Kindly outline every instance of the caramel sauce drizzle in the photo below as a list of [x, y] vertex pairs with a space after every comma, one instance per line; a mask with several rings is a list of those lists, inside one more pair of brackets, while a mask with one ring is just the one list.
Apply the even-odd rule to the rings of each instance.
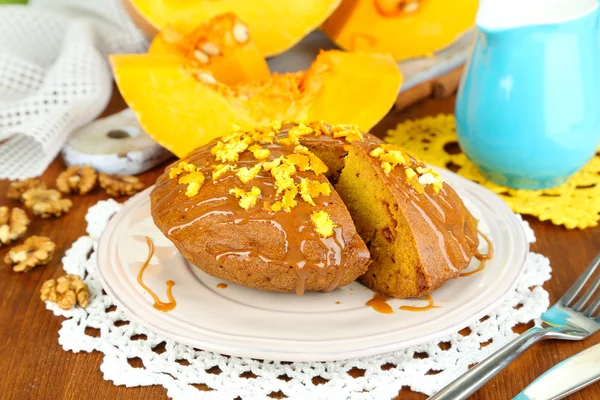
[[215, 286], [220, 289], [224, 289], [228, 287], [228, 285], [224, 283], [219, 283]]
[[[295, 269], [297, 274], [296, 293], [300, 295], [304, 294], [308, 271], [317, 271], [317, 283], [331, 282], [323, 291], [328, 292], [337, 288], [343, 276], [344, 254], [346, 239], [341, 227], [334, 228], [334, 235], [325, 239], [317, 234], [310, 218], [311, 213], [317, 209], [324, 209], [331, 207], [329, 195], [314, 197], [315, 207], [298, 198], [298, 203], [291, 212], [280, 211], [276, 212], [266, 210], [261, 206], [265, 200], [272, 204], [276, 196], [276, 191], [271, 174], [262, 170], [245, 187], [257, 186], [261, 191], [256, 205], [248, 210], [241, 208], [235, 196], [222, 189], [209, 189], [211, 184], [221, 188], [226, 180], [235, 179], [233, 183], [226, 182], [227, 187], [242, 186], [232, 171], [226, 172], [215, 181], [211, 178], [215, 158], [210, 154], [211, 146], [204, 146], [190, 155], [186, 161], [199, 167], [207, 178], [203, 188], [197, 197], [188, 199], [182, 196], [184, 185], [173, 184], [166, 173], [157, 180], [155, 191], [164, 192], [153, 208], [154, 219], [162, 217], [156, 210], [162, 208], [162, 213], [173, 213], [173, 208], [166, 205], [177, 204], [176, 209], [182, 217], [163, 228], [167, 236], [184, 235], [187, 230], [205, 230], [213, 232], [218, 225], [225, 233], [229, 227], [242, 226], [252, 229], [250, 225], [259, 223], [268, 224], [278, 230], [283, 238], [285, 251], [283, 255], [275, 257], [266, 250], [252, 245], [235, 248], [226, 247], [228, 251], [219, 251], [218, 246], [208, 249], [218, 263], [226, 262], [227, 257], [235, 257], [245, 260], [257, 258], [264, 262], [287, 266]], [[271, 151], [267, 162], [285, 154], [291, 154], [295, 146], [274, 143], [261, 146]], [[236, 168], [245, 167], [252, 168], [258, 161], [246, 152], [241, 154]], [[313, 172], [298, 172], [294, 177], [296, 183], [302, 178], [318, 179]], [[319, 260], [314, 253], [322, 253]], [[287, 132], [283, 129], [281, 133], [287, 137]], [[219, 196], [211, 195], [219, 192]]]
[[153, 299], [154, 302], [153, 307], [158, 310], [164, 312], [168, 312], [172, 310], [176, 307], [176, 301], [173, 296], [172, 291], [172, 287], [176, 284], [171, 280], [166, 280], [168, 302], [162, 302], [153, 290], [144, 283], [143, 278], [143, 274], [150, 262], [150, 261], [154, 254], [155, 248], [153, 240], [149, 237], [145, 236], [148, 246], [149, 252], [147, 257], [139, 271], [137, 276], [137, 280], [141, 287], [149, 293]]
[[458, 277], [464, 277], [471, 276], [480, 272], [483, 271], [488, 261], [492, 259], [494, 252], [494, 248], [492, 243], [488, 236], [479, 231], [479, 233], [488, 244], [488, 250], [487, 254], [482, 254], [476, 251], [474, 255], [480, 262], [479, 266], [475, 269], [471, 271], [461, 273]]
[[436, 306], [431, 295], [427, 295], [418, 299], [423, 299], [427, 301], [428, 303], [427, 305], [422, 307], [416, 306], [401, 306], [400, 305], [399, 310], [415, 312], [421, 312], [433, 309], [441, 308], [441, 306]]
[[[382, 294], [375, 293], [372, 299], [371, 299], [364, 305], [371, 307], [376, 311], [380, 313], [387, 314], [391, 314], [394, 312], [392, 307], [386, 302], [393, 298]], [[427, 301], [428, 305], [422, 307], [416, 306], [400, 306], [399, 310], [415, 312], [421, 312], [437, 308], [441, 308], [441, 306], [436, 306], [430, 294], [425, 296], [417, 299], [422, 299]]]
[[386, 302], [391, 298], [385, 295], [376, 293], [373, 298], [366, 302], [365, 305], [371, 307], [376, 311], [380, 313], [387, 314], [391, 314], [394, 312], [391, 306]]

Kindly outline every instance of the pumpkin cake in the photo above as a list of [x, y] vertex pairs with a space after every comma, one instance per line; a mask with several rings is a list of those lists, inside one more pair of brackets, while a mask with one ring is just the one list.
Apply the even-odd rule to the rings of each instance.
[[467, 266], [477, 247], [477, 222], [469, 213], [456, 193], [426, 166], [400, 150], [358, 130], [355, 126], [341, 125], [331, 126], [320, 123], [283, 125], [275, 121], [269, 126], [246, 130], [236, 129], [231, 133], [195, 150], [183, 160], [170, 166], [160, 178], [151, 194], [152, 214], [155, 223], [193, 265], [216, 277], [258, 289], [283, 292], [328, 291], [350, 283], [358, 278], [375, 291], [395, 297], [410, 297], [428, 294]]
[[352, 215], [359, 234], [367, 244], [373, 261], [366, 274], [361, 277], [362, 282], [377, 293], [399, 298], [415, 297], [429, 294], [448, 280], [456, 277], [468, 266], [478, 247], [477, 221], [466, 208], [457, 193], [427, 166], [401, 150], [398, 146], [363, 141], [353, 143], [336, 189]]
[[[283, 126], [276, 122], [269, 126], [247, 131], [237, 130], [194, 151], [182, 161], [171, 166], [158, 180], [151, 194], [152, 214], [155, 223], [191, 263], [210, 275], [236, 283], [264, 290], [285, 292], [328, 291], [352, 282], [365, 272], [370, 261], [368, 250], [356, 231], [351, 216], [325, 175], [329, 169], [311, 148], [328, 161], [352, 141], [363, 137], [356, 127], [339, 126], [332, 130], [321, 124]], [[325, 150], [313, 140], [302, 141], [303, 136], [321, 134], [321, 129], [329, 133], [328, 142], [336, 144]]]

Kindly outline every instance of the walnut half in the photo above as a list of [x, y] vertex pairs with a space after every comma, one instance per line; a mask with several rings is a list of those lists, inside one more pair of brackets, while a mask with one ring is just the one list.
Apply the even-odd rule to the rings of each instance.
[[22, 200], [22, 194], [27, 191], [31, 189], [37, 188], [46, 189], [46, 185], [38, 179], [31, 178], [23, 181], [17, 181], [11, 182], [8, 190], [6, 194], [8, 198], [18, 200]]
[[69, 211], [72, 206], [72, 201], [69, 199], [63, 199], [61, 193], [54, 189], [47, 189], [35, 188], [27, 191], [22, 195], [22, 199], [27, 207], [32, 210], [33, 213], [43, 218], [58, 217]]
[[95, 187], [97, 180], [97, 173], [92, 167], [85, 165], [87, 166], [71, 166], [59, 174], [56, 183], [58, 190], [65, 194], [78, 193], [83, 195], [88, 193]]
[[100, 173], [99, 178], [100, 186], [106, 190], [107, 194], [114, 197], [123, 196], [130, 196], [135, 194], [141, 190], [146, 186], [136, 177], [128, 175], [109, 175], [104, 173]]
[[30, 221], [25, 211], [19, 208], [13, 208], [10, 212], [8, 207], [0, 207], [0, 246], [9, 244], [23, 236], [26, 232]]
[[42, 285], [40, 297], [42, 301], [50, 301], [56, 303], [62, 309], [67, 310], [71, 309], [74, 305], [78, 305], [84, 308], [88, 306], [90, 295], [88, 285], [81, 280], [80, 276], [68, 274], [60, 277], [56, 280], [52, 279], [47, 281]]
[[23, 244], [12, 247], [4, 258], [4, 262], [9, 265], [13, 265], [13, 271], [18, 272], [27, 272], [37, 266], [47, 264], [51, 259], [53, 257], [56, 246], [49, 238], [41, 236], [32, 236], [27, 238]]

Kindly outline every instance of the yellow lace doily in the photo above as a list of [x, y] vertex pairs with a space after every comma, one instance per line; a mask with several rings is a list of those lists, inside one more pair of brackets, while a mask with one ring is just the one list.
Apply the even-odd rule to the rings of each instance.
[[563, 225], [569, 229], [597, 226], [600, 219], [600, 151], [582, 170], [578, 172], [566, 183], [556, 188], [537, 190], [513, 189], [493, 183], [482, 176], [474, 164], [470, 162], [458, 146], [457, 141], [454, 115], [439, 115], [418, 120], [402, 122], [395, 129], [388, 131], [385, 141], [399, 145], [418, 158], [433, 165], [450, 169], [488, 188], [498, 195], [516, 212], [535, 216], [544, 221], [548, 220], [557, 225]]

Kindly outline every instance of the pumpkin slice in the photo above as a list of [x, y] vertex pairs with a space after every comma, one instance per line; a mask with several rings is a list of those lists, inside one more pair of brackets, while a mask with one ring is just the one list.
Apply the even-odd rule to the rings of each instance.
[[207, 21], [217, 15], [230, 12], [234, 13], [247, 23], [259, 48], [266, 57], [278, 54], [290, 48], [322, 23], [335, 9], [339, 5], [341, 0], [287, 0], [283, 1], [263, 0], [212, 0], [129, 0], [136, 12], [158, 30], [171, 23], [184, 33], [191, 32], [199, 22]]
[[323, 30], [337, 45], [345, 49], [354, 51], [384, 53], [389, 52], [397, 61], [415, 57], [427, 56], [450, 45], [474, 25], [479, 0], [344, 0], [340, 6], [323, 25]]
[[274, 119], [290, 121], [321, 120], [334, 124], [343, 123], [356, 124], [366, 132], [388, 113], [395, 100], [403, 78], [391, 56], [330, 51], [320, 54], [309, 70], [300, 72], [280, 75], [274, 74], [270, 79], [229, 86], [215, 80], [209, 72], [199, 72], [185, 66], [179, 57], [159, 55], [112, 55], [111, 60], [117, 84], [125, 101], [135, 113], [143, 127], [155, 140], [181, 158], [229, 129], [233, 123], [247, 128], [265, 124]]
[[154, 39], [147, 54], [178, 56], [197, 68], [210, 71], [217, 80], [228, 85], [251, 80], [265, 80], [269, 78], [270, 72], [266, 60], [252, 39], [247, 25], [230, 12], [215, 17], [208, 22], [199, 26], [186, 36], [170, 25], [165, 27]]

